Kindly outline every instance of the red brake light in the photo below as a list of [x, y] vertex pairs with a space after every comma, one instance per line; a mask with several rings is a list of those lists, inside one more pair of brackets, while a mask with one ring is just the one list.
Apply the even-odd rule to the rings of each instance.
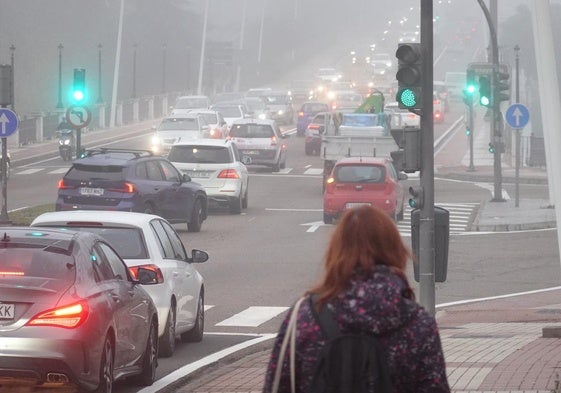
[[128, 182], [124, 182], [122, 188], [111, 188], [109, 189], [110, 191], [126, 193], [132, 193], [136, 192], [136, 186], [133, 184]]
[[226, 179], [239, 179], [240, 177], [236, 170], [234, 169], [223, 169], [219, 174], [217, 177], [219, 178]]
[[89, 313], [88, 305], [84, 302], [74, 304], [61, 307], [46, 311], [38, 314], [29, 320], [26, 325], [31, 326], [50, 326], [68, 328], [75, 328], [81, 325], [86, 319]]
[[317, 124], [310, 124], [309, 123], [308, 128], [312, 129], [319, 130], [320, 126]]
[[273, 146], [277, 144], [277, 138], [274, 136], [272, 136], [271, 139], [271, 146]]
[[22, 271], [0, 271], [0, 276], [23, 276], [26, 274]]
[[298, 117], [303, 117], [304, 115], [305, 114], [301, 111], [299, 112], [298, 113]]
[[64, 179], [60, 179], [58, 182], [58, 189], [67, 189], [72, 188], [74, 187], [65, 184]]
[[129, 266], [129, 270], [132, 276], [136, 279], [138, 279], [138, 269], [141, 268], [154, 271], [156, 273], [157, 277], [157, 283], [163, 283], [164, 281], [163, 273], [159, 267], [153, 264], [149, 264], [147, 265], [141, 265], [130, 267]]

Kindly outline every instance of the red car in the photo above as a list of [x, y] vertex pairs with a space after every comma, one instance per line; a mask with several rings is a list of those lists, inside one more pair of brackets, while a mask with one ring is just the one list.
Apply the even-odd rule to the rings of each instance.
[[326, 183], [323, 204], [323, 217], [324, 223], [329, 224], [341, 215], [345, 209], [352, 208], [366, 204], [380, 208], [388, 213], [395, 221], [403, 219], [405, 192], [401, 181], [407, 179], [407, 175], [396, 170], [392, 163], [391, 159], [383, 157], [348, 157], [339, 160], [334, 166]]

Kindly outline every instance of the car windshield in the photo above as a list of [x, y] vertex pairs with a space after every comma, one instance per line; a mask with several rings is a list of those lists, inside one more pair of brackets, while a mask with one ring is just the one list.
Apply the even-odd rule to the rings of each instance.
[[75, 163], [65, 175], [65, 179], [76, 180], [81, 180], [88, 179], [116, 181], [123, 180], [125, 179], [125, 167], [116, 165], [94, 165]]
[[267, 95], [266, 97], [267, 103], [274, 105], [280, 105], [285, 104], [289, 102], [289, 99], [287, 95]]
[[169, 130], [197, 130], [199, 129], [197, 120], [194, 118], [177, 118], [167, 118], [163, 119], [158, 128], [158, 130], [164, 131]]
[[385, 176], [385, 171], [384, 167], [376, 165], [338, 165], [334, 172], [334, 177], [337, 182], [352, 183], [364, 182], [371, 183], [383, 183]]
[[376, 115], [368, 114], [361, 115], [353, 114], [343, 114], [342, 126], [363, 127], [372, 127], [378, 125], [378, 119]]
[[179, 99], [178, 99], [174, 107], [176, 109], [181, 109], [200, 108], [204, 108], [208, 107], [208, 102], [206, 99], [200, 98], [181, 98]]
[[263, 110], [267, 107], [266, 106], [264, 102], [260, 99], [254, 99], [256, 100], [250, 99], [252, 100], [246, 100], [246, 104], [250, 110], [254, 111]]
[[186, 146], [177, 145], [173, 146], [169, 154], [168, 159], [173, 163], [231, 163], [231, 158], [228, 149], [224, 146], [206, 146], [202, 145], [194, 146], [192, 145]]
[[252, 138], [269, 138], [274, 136], [273, 128], [269, 125], [255, 124], [234, 124], [230, 131], [229, 135], [233, 137]]
[[312, 113], [316, 113], [326, 111], [330, 110], [329, 109], [328, 105], [320, 103], [308, 103], [303, 105], [302, 110], [303, 112]]
[[215, 106], [211, 108], [221, 113], [223, 117], [242, 117], [242, 113], [239, 107], [237, 106]]

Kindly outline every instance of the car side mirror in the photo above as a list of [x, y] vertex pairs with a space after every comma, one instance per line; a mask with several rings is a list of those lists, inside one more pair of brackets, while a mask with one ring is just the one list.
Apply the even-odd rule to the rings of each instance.
[[192, 181], [191, 177], [187, 174], [182, 174], [181, 181], [184, 183], [190, 182]]
[[151, 285], [158, 284], [158, 279], [157, 272], [153, 270], [140, 267], [139, 266], [137, 273], [137, 279], [140, 284], [145, 285]]
[[208, 253], [204, 251], [196, 249], [192, 249], [192, 255], [191, 262], [194, 263], [202, 263], [207, 261], [209, 257]]
[[399, 172], [398, 175], [398, 180], [406, 180], [408, 179], [408, 175], [402, 172]]

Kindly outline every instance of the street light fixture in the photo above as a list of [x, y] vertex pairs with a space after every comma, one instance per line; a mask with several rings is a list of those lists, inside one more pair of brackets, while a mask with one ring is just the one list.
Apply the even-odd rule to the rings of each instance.
[[56, 107], [58, 109], [63, 109], [64, 107], [63, 103], [62, 102], [62, 52], [63, 46], [61, 43], [58, 45], [59, 55], [59, 69], [58, 90], [58, 101]]

